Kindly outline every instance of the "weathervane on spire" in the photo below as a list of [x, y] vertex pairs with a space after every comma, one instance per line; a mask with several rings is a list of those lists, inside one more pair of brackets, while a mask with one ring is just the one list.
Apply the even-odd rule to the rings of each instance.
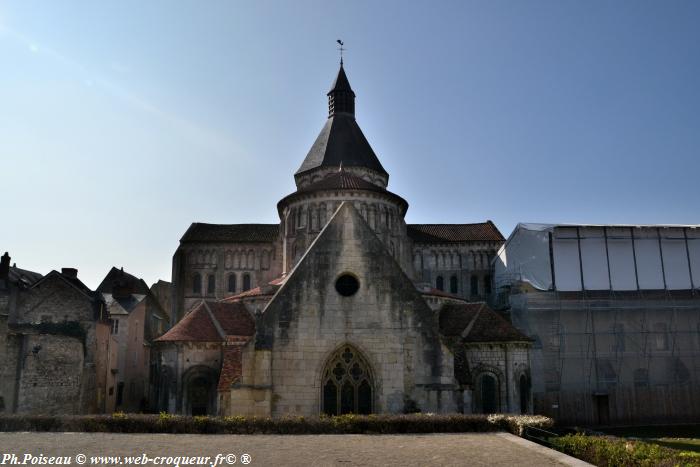
[[346, 49], [342, 46], [344, 46], [344, 42], [341, 40], [339, 38], [336, 42], [339, 44], [340, 58], [340, 64], [342, 67], [343, 63], [343, 53]]

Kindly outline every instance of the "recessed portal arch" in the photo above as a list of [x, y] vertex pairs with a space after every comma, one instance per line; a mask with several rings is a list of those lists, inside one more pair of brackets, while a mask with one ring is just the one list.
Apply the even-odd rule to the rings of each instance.
[[187, 370], [183, 376], [182, 381], [184, 397], [183, 404], [184, 413], [190, 415], [216, 415], [216, 390], [218, 378], [218, 373], [213, 369], [203, 365], [197, 365]]
[[322, 372], [321, 385], [321, 412], [328, 415], [355, 414], [369, 414], [373, 412], [375, 387], [373, 382], [372, 371], [366, 358], [353, 346], [346, 344], [337, 349], [328, 360]]

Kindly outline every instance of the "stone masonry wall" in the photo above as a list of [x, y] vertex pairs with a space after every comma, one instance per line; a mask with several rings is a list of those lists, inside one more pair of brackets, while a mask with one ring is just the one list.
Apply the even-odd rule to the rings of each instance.
[[[359, 214], [348, 204], [339, 211], [263, 313], [263, 329], [258, 330], [258, 349], [272, 349], [271, 370], [273, 391], [272, 414], [276, 416], [290, 413], [316, 417], [321, 412], [321, 377], [328, 359], [340, 346], [349, 345], [361, 353], [371, 368], [374, 390], [374, 412], [401, 412], [410, 398], [423, 410], [431, 412], [453, 412], [456, 407], [451, 355], [440, 343], [435, 315], [416, 291], [414, 286]], [[360, 290], [352, 297], [343, 297], [334, 289], [335, 280], [343, 271], [358, 277]]]
[[25, 335], [21, 358], [22, 362], [21, 376], [18, 394], [18, 412], [42, 414], [70, 414], [81, 413], [81, 395], [83, 372], [83, 346], [81, 341], [71, 337], [42, 334], [38, 335]]

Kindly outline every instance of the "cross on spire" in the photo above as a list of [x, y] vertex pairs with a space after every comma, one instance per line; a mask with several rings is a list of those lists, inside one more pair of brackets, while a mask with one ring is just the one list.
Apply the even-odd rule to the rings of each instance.
[[344, 47], [344, 43], [342, 40], [338, 39], [336, 42], [340, 45], [339, 46], [338, 48], [340, 52], [340, 64], [342, 67], [343, 63], [343, 53], [346, 49]]

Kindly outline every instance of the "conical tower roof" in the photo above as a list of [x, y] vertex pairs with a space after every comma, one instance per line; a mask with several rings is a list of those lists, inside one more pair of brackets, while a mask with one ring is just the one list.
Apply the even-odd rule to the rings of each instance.
[[328, 93], [329, 107], [329, 117], [302, 164], [296, 173], [298, 175], [311, 170], [323, 167], [360, 167], [370, 169], [386, 177], [388, 175], [361, 130], [355, 119], [354, 108], [355, 94], [352, 89], [342, 63], [331, 89]]

